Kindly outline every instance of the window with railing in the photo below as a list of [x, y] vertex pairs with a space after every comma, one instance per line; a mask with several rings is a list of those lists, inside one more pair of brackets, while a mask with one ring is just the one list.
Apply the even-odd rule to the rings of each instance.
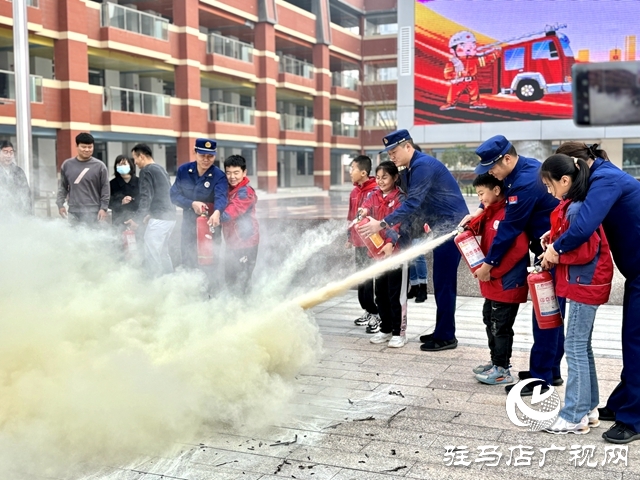
[[365, 82], [371, 83], [376, 82], [397, 81], [398, 77], [398, 73], [397, 66], [393, 66], [387, 65], [383, 66], [371, 65], [365, 65]]
[[366, 18], [365, 23], [365, 36], [383, 35], [398, 34], [397, 13], [392, 13], [390, 14], [372, 15]]
[[207, 48], [207, 52], [221, 55], [247, 62], [253, 62], [253, 45], [233, 38], [226, 37], [216, 33], [210, 33], [208, 37]]
[[365, 109], [365, 126], [372, 127], [383, 127], [387, 129], [395, 129], [397, 122], [397, 115], [395, 109]]
[[166, 95], [118, 87], [104, 87], [104, 111], [116, 111], [145, 114], [159, 116], [170, 116], [170, 97]]
[[[27, 0], [26, 4], [27, 4], [28, 7], [39, 8], [39, 0]], [[6, 1], [12, 2], [12, 0], [8, 0]]]
[[[11, 71], [0, 70], [0, 98], [5, 99], [10, 99], [15, 100], [15, 73]], [[30, 75], [30, 98], [31, 102], [42, 103], [42, 79], [43, 77], [35, 75]]]
[[339, 136], [352, 137], [358, 137], [360, 128], [359, 125], [345, 124], [340, 122], [334, 121], [332, 124], [332, 129], [333, 135]]
[[314, 129], [314, 118], [297, 115], [289, 114], [280, 114], [280, 129], [285, 130], [299, 131], [304, 132], [313, 133]]
[[299, 76], [311, 79], [313, 78], [314, 69], [312, 64], [303, 60], [298, 59], [295, 57], [287, 55], [280, 55], [279, 70], [282, 73], [288, 73]]
[[215, 121], [239, 124], [254, 125], [254, 109], [244, 106], [220, 102], [211, 102], [209, 105], [209, 121]]
[[359, 73], [357, 70], [353, 71], [349, 70], [349, 71], [336, 72], [332, 72], [332, 86], [340, 87], [355, 91], [356, 89], [357, 91]]
[[163, 40], [168, 40], [168, 36], [169, 20], [153, 14], [142, 12], [132, 8], [112, 3], [103, 3], [102, 8], [102, 13], [101, 26], [117, 28]]

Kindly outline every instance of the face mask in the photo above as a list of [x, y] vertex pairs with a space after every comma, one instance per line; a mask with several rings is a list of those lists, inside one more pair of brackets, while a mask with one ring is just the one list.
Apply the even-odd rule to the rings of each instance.
[[120, 165], [116, 167], [118, 173], [122, 175], [126, 175], [130, 173], [130, 169], [131, 170], [129, 165]]

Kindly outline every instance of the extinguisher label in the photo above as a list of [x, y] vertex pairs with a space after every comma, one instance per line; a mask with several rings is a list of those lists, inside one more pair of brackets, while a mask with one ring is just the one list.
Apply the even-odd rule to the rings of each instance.
[[377, 233], [373, 233], [369, 238], [373, 244], [376, 248], [380, 248], [383, 246], [384, 242], [383, 238]]
[[473, 237], [469, 237], [458, 244], [464, 256], [471, 268], [473, 268], [479, 265], [483, 262], [485, 257], [478, 244], [477, 240]]
[[559, 313], [559, 307], [555, 293], [553, 282], [552, 280], [537, 284], [535, 284], [536, 294], [538, 301], [541, 316], [550, 316]]

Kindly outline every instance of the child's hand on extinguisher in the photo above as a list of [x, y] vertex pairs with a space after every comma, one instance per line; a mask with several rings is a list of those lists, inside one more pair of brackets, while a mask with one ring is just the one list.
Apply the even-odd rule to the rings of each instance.
[[549, 243], [550, 237], [550, 231], [545, 232], [540, 238], [540, 242], [543, 249], [544, 250], [546, 250]]
[[559, 254], [555, 250], [552, 244], [547, 244], [545, 252], [541, 256], [542, 260], [541, 264], [543, 268], [548, 270], [552, 268], [559, 263]]
[[391, 243], [387, 243], [382, 247], [381, 252], [382, 253], [384, 258], [386, 258], [390, 256], [392, 254], [393, 250], [393, 246]]

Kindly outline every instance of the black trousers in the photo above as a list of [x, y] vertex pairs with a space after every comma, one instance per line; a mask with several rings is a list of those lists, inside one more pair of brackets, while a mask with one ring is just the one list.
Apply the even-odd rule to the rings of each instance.
[[516, 303], [505, 303], [486, 299], [483, 308], [483, 321], [486, 326], [486, 329], [491, 356], [491, 360], [493, 364], [504, 368], [509, 368], [510, 360], [512, 354], [513, 338], [514, 334], [513, 327], [520, 304]]
[[391, 333], [395, 336], [404, 335], [406, 330], [406, 304], [403, 312], [403, 301], [406, 302], [407, 279], [408, 273], [403, 280], [403, 268], [401, 267], [386, 272], [375, 279], [375, 294], [381, 320], [381, 333]]
[[225, 281], [228, 288], [239, 295], [245, 295], [249, 293], [252, 274], [255, 267], [258, 250], [258, 245], [247, 248], [231, 249], [227, 248], [225, 255]]
[[[358, 286], [358, 299], [361, 307], [369, 313], [378, 315], [379, 311], [375, 301], [374, 292], [374, 280], [372, 279], [364, 282]], [[373, 263], [373, 259], [368, 256], [367, 249], [366, 247], [355, 247], [355, 261], [356, 269], [359, 271], [369, 266]]]

